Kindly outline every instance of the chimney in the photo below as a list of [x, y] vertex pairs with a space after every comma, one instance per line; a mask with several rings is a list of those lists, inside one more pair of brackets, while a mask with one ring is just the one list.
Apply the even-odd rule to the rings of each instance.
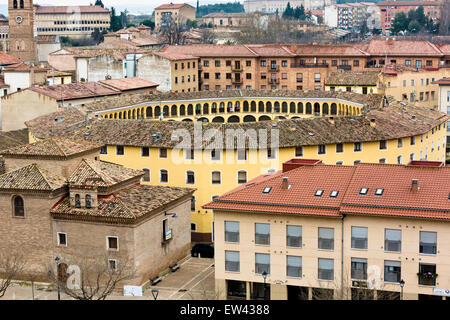
[[287, 177], [283, 177], [282, 180], [282, 184], [281, 189], [285, 190], [289, 189], [289, 178]]
[[335, 121], [333, 116], [330, 116], [332, 117], [328, 117], [330, 118], [328, 119], [330, 124], [335, 124]]
[[375, 118], [371, 118], [370, 121], [370, 126], [372, 127], [376, 127], [376, 119]]
[[388, 40], [388, 45], [392, 45], [393, 44], [393, 40], [394, 39], [390, 38]]
[[412, 179], [411, 192], [416, 192], [420, 189], [418, 183], [419, 182], [418, 179]]

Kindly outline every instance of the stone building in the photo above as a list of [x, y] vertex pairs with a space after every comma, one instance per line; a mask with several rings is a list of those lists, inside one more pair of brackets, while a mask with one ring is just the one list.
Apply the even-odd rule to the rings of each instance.
[[33, 0], [8, 0], [9, 28], [9, 38], [10, 42], [9, 49], [9, 53], [25, 62], [37, 62], [37, 49], [36, 44], [37, 36], [34, 25], [35, 20]]
[[154, 9], [155, 15], [155, 30], [160, 30], [162, 26], [163, 26], [168, 22], [164, 21], [169, 17], [176, 23], [182, 24], [186, 23], [188, 19], [192, 21], [196, 19], [196, 11], [195, 7], [185, 3], [177, 4], [169, 3], [171, 4], [164, 4], [159, 6]]
[[189, 211], [191, 195], [194, 189], [139, 185], [145, 173], [114, 164], [96, 160], [101, 146], [87, 142], [58, 139], [49, 139], [32, 144], [13, 148], [2, 152], [5, 161], [6, 173], [0, 175], [0, 243], [0, 250], [6, 251], [19, 247], [27, 259], [26, 268], [19, 278], [26, 279], [26, 275], [32, 274], [41, 281], [48, 281], [48, 266], [53, 265], [56, 257], [60, 258], [60, 264], [67, 266], [87, 258], [93, 258], [101, 262], [107, 256], [109, 268], [116, 269], [126, 259], [136, 268], [136, 274], [126, 283], [140, 285], [156, 277], [163, 271], [186, 256], [190, 249]]

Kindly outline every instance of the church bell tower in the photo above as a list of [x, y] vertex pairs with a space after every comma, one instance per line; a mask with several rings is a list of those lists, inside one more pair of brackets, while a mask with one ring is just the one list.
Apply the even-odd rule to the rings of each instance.
[[37, 63], [37, 51], [34, 27], [34, 9], [33, 0], [8, 0], [9, 35], [10, 46], [10, 54], [26, 62], [30, 62]]

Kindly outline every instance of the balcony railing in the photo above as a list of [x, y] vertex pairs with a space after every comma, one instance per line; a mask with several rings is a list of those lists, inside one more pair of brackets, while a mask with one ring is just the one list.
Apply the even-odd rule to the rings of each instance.
[[337, 69], [346, 70], [350, 70], [352, 69], [351, 65], [338, 65]]
[[436, 284], [436, 280], [437, 274], [422, 273], [418, 273], [419, 283], [420, 285], [424, 285], [435, 286]]
[[243, 71], [243, 67], [241, 66], [232, 66], [231, 68], [232, 72], [241, 72]]
[[281, 81], [277, 78], [269, 78], [268, 80], [269, 84], [279, 84], [280, 82]]
[[291, 64], [291, 68], [328, 68], [329, 65], [327, 64]]
[[243, 79], [241, 78], [239, 79], [232, 79], [232, 83], [235, 84], [242, 84], [243, 83]]
[[268, 68], [269, 72], [279, 72], [280, 68], [278, 65], [272, 65], [274, 66], [269, 66]]

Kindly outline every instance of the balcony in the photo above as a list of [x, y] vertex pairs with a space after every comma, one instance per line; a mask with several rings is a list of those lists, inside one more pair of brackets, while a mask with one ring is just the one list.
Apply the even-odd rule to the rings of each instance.
[[243, 83], [243, 79], [242, 78], [238, 79], [234, 78], [236, 79], [232, 79], [232, 83], [235, 84], [242, 84]]
[[281, 81], [277, 78], [269, 78], [268, 80], [269, 84], [279, 84], [280, 82]]
[[351, 65], [339, 65], [338, 64], [337, 69], [344, 70], [350, 70], [352, 69]]
[[291, 68], [328, 68], [329, 65], [327, 64], [291, 64]]
[[241, 72], [243, 71], [243, 67], [241, 66], [232, 66], [231, 68], [232, 72]]
[[280, 71], [280, 67], [277, 65], [273, 65], [269, 67], [268, 68], [269, 72], [278, 72]]
[[429, 273], [418, 273], [417, 276], [418, 274], [419, 285], [423, 285], [434, 286], [436, 285], [436, 279], [438, 275], [433, 273], [427, 272]]

